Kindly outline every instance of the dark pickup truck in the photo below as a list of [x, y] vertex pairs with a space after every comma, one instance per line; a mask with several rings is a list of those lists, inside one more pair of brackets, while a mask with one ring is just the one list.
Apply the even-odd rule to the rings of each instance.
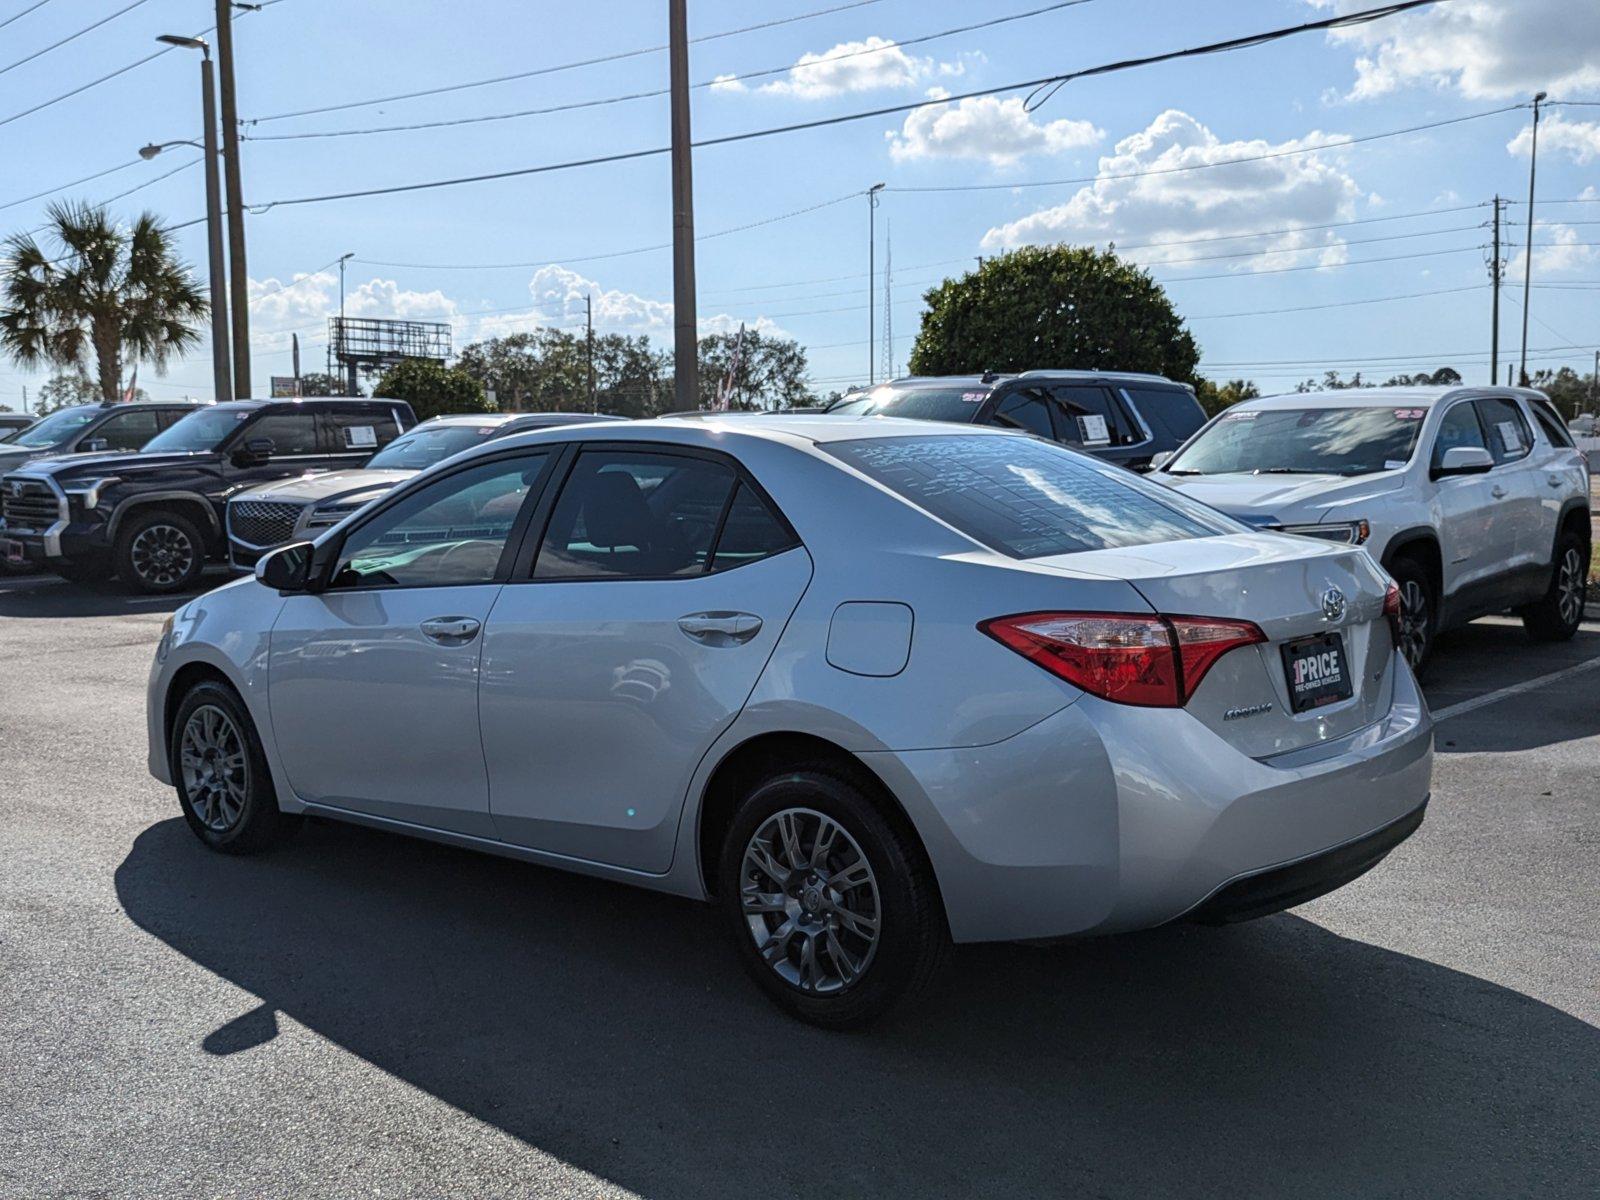
[[116, 575], [125, 585], [150, 594], [193, 589], [208, 562], [225, 559], [224, 510], [227, 497], [242, 489], [299, 474], [359, 466], [416, 421], [408, 403], [386, 399], [333, 398], [296, 400], [244, 400], [210, 405], [179, 420], [135, 453], [78, 454], [34, 460], [0, 478], [0, 555], [10, 567], [40, 566], [72, 580], [88, 580]]

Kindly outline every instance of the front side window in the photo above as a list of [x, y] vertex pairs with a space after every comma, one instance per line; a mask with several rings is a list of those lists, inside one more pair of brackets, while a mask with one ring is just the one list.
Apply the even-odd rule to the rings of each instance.
[[445, 476], [415, 491], [353, 531], [344, 544], [330, 586], [334, 588], [461, 585], [492, 582], [519, 511], [549, 456], [543, 452], [483, 463]]
[[10, 444], [36, 449], [53, 446], [69, 439], [102, 414], [104, 410], [99, 405], [82, 405], [62, 409], [50, 414], [28, 428], [15, 435]]
[[734, 469], [723, 463], [703, 458], [648, 452], [593, 450], [580, 454], [557, 501], [534, 569], [535, 579], [603, 578], [608, 577], [655, 578], [701, 574], [709, 568], [715, 536], [736, 483]]
[[315, 413], [302, 411], [268, 414], [249, 426], [244, 435], [245, 440], [268, 439], [273, 443], [272, 453], [274, 457], [315, 455], [321, 453], [317, 437]]
[[215, 451], [258, 409], [251, 407], [236, 407], [220, 405], [192, 412], [145, 444], [143, 453], [191, 453]]
[[1243, 527], [1168, 490], [1060, 446], [1025, 437], [954, 435], [947, 436], [869, 439], [825, 444], [822, 448], [926, 512], [988, 547], [1019, 559], [1187, 539], [1241, 531]]
[[112, 416], [93, 432], [92, 438], [105, 440], [107, 450], [118, 451], [136, 451], [157, 434], [159, 422], [155, 413], [147, 410], [118, 413]]
[[1204, 475], [1230, 473], [1359, 475], [1403, 468], [1412, 456], [1427, 409], [1418, 407], [1367, 406], [1344, 408], [1273, 409], [1229, 410], [1163, 469], [1177, 475]]
[[1489, 448], [1498, 465], [1524, 458], [1531, 450], [1531, 432], [1518, 406], [1509, 399], [1496, 397], [1476, 401], [1489, 439]]
[[1456, 404], [1447, 411], [1440, 423], [1430, 464], [1435, 469], [1441, 467], [1446, 450], [1461, 447], [1487, 449], [1483, 429], [1478, 417], [1475, 405], [1470, 401]]

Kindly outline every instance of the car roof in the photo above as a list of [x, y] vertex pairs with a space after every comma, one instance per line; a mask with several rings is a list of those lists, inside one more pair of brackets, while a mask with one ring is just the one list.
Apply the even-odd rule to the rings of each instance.
[[[907, 376], [887, 381], [879, 386], [911, 388], [926, 386], [994, 387], [1007, 382], [1026, 379], [1082, 381], [1111, 379], [1163, 384], [1183, 390], [1184, 385], [1163, 376], [1147, 373], [1107, 370], [1061, 369], [1049, 368], [1007, 373], [936, 376]], [[869, 387], [857, 390], [856, 395], [876, 389]]]
[[406, 432], [414, 432], [425, 427], [450, 426], [479, 426], [486, 425], [495, 426], [509, 423], [517, 418], [519, 414], [503, 413], [470, 413], [466, 414], [446, 414], [426, 419]]
[[1483, 386], [1428, 386], [1354, 388], [1302, 393], [1287, 393], [1243, 401], [1228, 410], [1325, 409], [1363, 407], [1431, 407], [1445, 400], [1460, 397], [1500, 397], [1544, 400], [1543, 393], [1530, 389]]
[[[498, 451], [525, 438], [529, 445], [560, 438], [566, 440], [660, 441], [665, 444], [706, 445], [725, 444], [729, 434], [790, 443], [800, 442], [820, 444], [867, 439], [894, 438], [982, 436], [1013, 437], [1027, 435], [1000, 428], [870, 415], [790, 415], [768, 412], [693, 412], [646, 420], [563, 426], [512, 434], [491, 444]], [[476, 454], [482, 447], [467, 452]]]

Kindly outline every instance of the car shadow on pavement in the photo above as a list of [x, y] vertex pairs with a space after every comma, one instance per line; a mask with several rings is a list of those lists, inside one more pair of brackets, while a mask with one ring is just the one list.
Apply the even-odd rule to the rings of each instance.
[[242, 1017], [220, 1012], [202, 1047], [212, 1055], [271, 1054], [281, 1015], [452, 1106], [569, 1163], [649, 1197], [832, 1195], [1485, 1195], [1586, 1193], [1600, 1169], [1600, 1029], [1497, 984], [1329, 932], [1291, 914], [1221, 930], [1185, 927], [1052, 947], [963, 947], [938, 992], [898, 1018], [859, 1035], [824, 1034], [780, 1015], [741, 974], [708, 909], [690, 902], [371, 831], [315, 821], [291, 844], [267, 856], [233, 860], [205, 852], [177, 817], [142, 832], [115, 875], [119, 901], [138, 927], [261, 1000]]
[[201, 589], [170, 595], [143, 595], [131, 592], [113, 580], [74, 584], [54, 576], [32, 577], [0, 577], [0, 617], [39, 618], [75, 618], [170, 612], [197, 595], [227, 582], [230, 576], [212, 571], [204, 577]]
[[1543, 683], [1539, 687], [1454, 716], [1449, 714], [1454, 705], [1521, 683], [1544, 679], [1600, 658], [1600, 625], [1586, 622], [1569, 642], [1539, 643], [1529, 639], [1518, 624], [1507, 621], [1479, 621], [1441, 635], [1423, 687], [1435, 717], [1446, 716], [1435, 728], [1435, 751], [1444, 754], [1525, 751], [1600, 736], [1600, 665]]

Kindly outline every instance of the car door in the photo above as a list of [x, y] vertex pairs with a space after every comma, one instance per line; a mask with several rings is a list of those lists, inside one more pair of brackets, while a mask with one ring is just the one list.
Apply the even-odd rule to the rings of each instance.
[[[1442, 551], [1443, 594], [1447, 599], [1483, 585], [1496, 574], [1514, 539], [1492, 493], [1491, 473], [1442, 477], [1431, 480], [1439, 513], [1439, 533]], [[1440, 418], [1431, 453], [1431, 468], [1437, 471], [1448, 448], [1473, 447], [1488, 450], [1488, 442], [1474, 401], [1464, 400], [1452, 404]]]
[[1487, 397], [1476, 401], [1496, 467], [1490, 474], [1490, 495], [1497, 503], [1497, 526], [1504, 530], [1497, 540], [1504, 557], [1503, 580], [1510, 600], [1531, 599], [1542, 593], [1549, 580], [1545, 571], [1553, 543], [1553, 525], [1547, 532], [1541, 511], [1542, 473], [1533, 452], [1534, 438], [1526, 418], [1516, 401], [1507, 397]]
[[352, 529], [344, 539], [325, 591], [288, 597], [270, 634], [269, 693], [274, 735], [292, 788], [305, 801], [455, 832], [491, 838], [487, 779], [478, 724], [478, 690], [482, 629], [509, 570], [513, 551], [553, 455], [542, 450], [510, 453], [473, 461], [395, 498]]
[[727, 456], [668, 448], [589, 444], [577, 455], [551, 511], [527, 580], [505, 586], [485, 627], [480, 712], [492, 815], [502, 840], [551, 853], [653, 873], [667, 871], [689, 781], [700, 760], [742, 709], [811, 576], [811, 561], [789, 526], [749, 477]]

